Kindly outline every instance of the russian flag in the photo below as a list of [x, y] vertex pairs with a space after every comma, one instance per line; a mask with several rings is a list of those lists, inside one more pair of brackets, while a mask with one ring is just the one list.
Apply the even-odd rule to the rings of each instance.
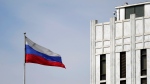
[[60, 67], [65, 68], [65, 66], [62, 62], [61, 56], [59, 54], [55, 53], [50, 50], [43, 47], [35, 43], [28, 38], [26, 36], [25, 41], [26, 41], [25, 48], [25, 63], [35, 63], [43, 65], [52, 66]]

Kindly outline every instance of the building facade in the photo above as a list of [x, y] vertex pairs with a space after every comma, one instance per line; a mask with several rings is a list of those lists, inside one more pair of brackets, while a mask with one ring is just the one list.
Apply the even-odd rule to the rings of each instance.
[[97, 20], [92, 20], [90, 24], [91, 24], [90, 33], [90, 84], [150, 84], [150, 2], [145, 2], [141, 3], [121, 6], [116, 7], [116, 17], [111, 18], [109, 22], [100, 23], [99, 24]]

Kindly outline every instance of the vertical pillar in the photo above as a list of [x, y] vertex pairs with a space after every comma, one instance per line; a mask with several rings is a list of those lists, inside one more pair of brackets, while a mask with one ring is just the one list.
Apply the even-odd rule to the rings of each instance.
[[136, 84], [135, 77], [136, 79], [136, 62], [135, 49], [135, 14], [131, 14], [130, 17], [131, 31], [131, 50], [130, 48], [131, 52], [131, 81], [132, 83], [130, 84]]
[[110, 76], [110, 84], [116, 84], [115, 79], [116, 72], [115, 63], [116, 59], [115, 58], [115, 17], [114, 17], [110, 19], [110, 36], [111, 34], [110, 38], [110, 42], [111, 40], [110, 45], [110, 67], [111, 65], [110, 69], [110, 73], [111, 71]]
[[116, 65], [115, 70], [116, 68], [115, 73], [115, 84], [120, 84], [120, 53], [116, 53], [115, 56], [116, 60], [116, 64], [115, 67]]
[[90, 84], [96, 84], [96, 62], [95, 49], [95, 36], [96, 38], [95, 34], [96, 36], [95, 32], [96, 28], [95, 30], [96, 25], [95, 25], [97, 22], [97, 20], [92, 20], [90, 23]]
[[[141, 77], [140, 79], [141, 75], [141, 63], [140, 65], [141, 61], [141, 57], [140, 50], [136, 50], [136, 84], [141, 84]], [[148, 84], [148, 83], [147, 82], [147, 84]]]
[[133, 69], [132, 64], [132, 53], [131, 55], [132, 52], [131, 51], [127, 51], [126, 54], [126, 84], [132, 84], [132, 67]]

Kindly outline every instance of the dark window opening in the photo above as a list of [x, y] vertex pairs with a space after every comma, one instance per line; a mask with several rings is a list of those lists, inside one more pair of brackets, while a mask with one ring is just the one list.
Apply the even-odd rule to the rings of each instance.
[[142, 78], [141, 80], [141, 84], [147, 84], [147, 78]]
[[126, 84], [126, 80], [122, 80], [124, 81], [120, 81], [120, 84]]
[[125, 8], [125, 19], [129, 19], [130, 18], [130, 14], [134, 14], [134, 7], [129, 7]]
[[107, 84], [105, 83], [99, 83], [102, 84]]
[[137, 5], [139, 6], [135, 6], [127, 7], [125, 9], [125, 19], [129, 19], [130, 18], [130, 14], [135, 14], [136, 17], [143, 17], [144, 15], [144, 5]]
[[126, 52], [121, 52], [120, 55], [120, 78], [126, 78]]
[[100, 80], [106, 80], [106, 55], [104, 54], [102, 55], [100, 55]]
[[142, 49], [141, 52], [141, 76], [146, 75], [147, 75], [147, 60], [146, 49]]

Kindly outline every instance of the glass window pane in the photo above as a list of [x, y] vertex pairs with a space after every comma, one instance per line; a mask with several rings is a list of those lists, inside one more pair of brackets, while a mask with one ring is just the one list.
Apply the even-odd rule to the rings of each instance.
[[106, 80], [106, 75], [101, 75], [100, 78], [100, 80]]
[[146, 55], [146, 49], [142, 49], [141, 51], [141, 55]]
[[140, 5], [135, 7], [135, 11], [136, 17], [143, 17], [144, 15], [144, 5]]
[[101, 74], [106, 74], [106, 61], [102, 61], [101, 63], [102, 69], [101, 70]]
[[141, 67], [142, 69], [146, 69], [147, 67], [147, 63], [146, 56], [142, 56], [141, 59], [142, 64], [141, 62]]
[[106, 54], [102, 54], [104, 55], [100, 55], [100, 80], [106, 80]]
[[120, 84], [126, 84], [126, 80], [122, 80], [124, 81], [120, 81]]
[[120, 78], [126, 78], [126, 53], [125, 52], [121, 52], [120, 55]]
[[142, 49], [141, 52], [141, 76], [146, 75], [147, 75], [147, 62], [146, 49]]
[[134, 14], [135, 12], [134, 11], [134, 7], [126, 7], [125, 10], [125, 19], [129, 19], [130, 18], [130, 14]]
[[105, 54], [100, 56], [100, 60], [106, 60], [106, 55]]
[[99, 83], [102, 84], [107, 84], [105, 83]]
[[141, 72], [141, 76], [143, 76], [147, 74], [147, 71], [146, 70], [142, 70]]
[[141, 80], [141, 84], [147, 84], [147, 78], [142, 78]]

